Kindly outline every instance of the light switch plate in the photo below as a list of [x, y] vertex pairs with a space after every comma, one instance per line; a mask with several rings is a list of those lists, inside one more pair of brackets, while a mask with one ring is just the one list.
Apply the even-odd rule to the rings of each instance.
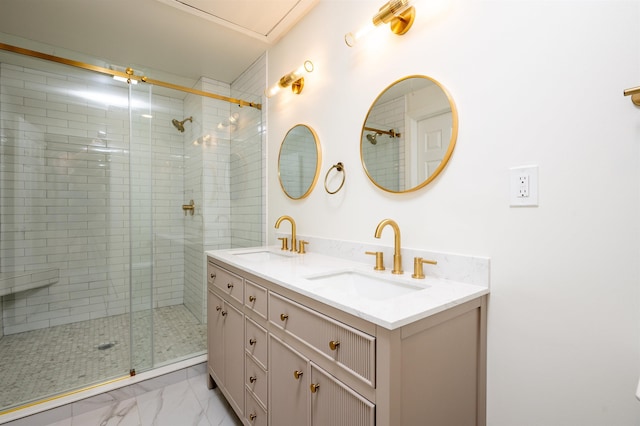
[[513, 167], [509, 169], [510, 173], [510, 206], [515, 207], [538, 206], [538, 166], [534, 165], [526, 166]]

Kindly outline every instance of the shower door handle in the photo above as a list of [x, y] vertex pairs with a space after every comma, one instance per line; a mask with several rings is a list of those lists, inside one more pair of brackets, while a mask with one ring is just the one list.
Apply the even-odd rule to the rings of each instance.
[[194, 200], [190, 200], [190, 203], [185, 205], [182, 205], [182, 208], [186, 217], [188, 211], [189, 213], [190, 211], [190, 215], [193, 216], [195, 211], [195, 205]]

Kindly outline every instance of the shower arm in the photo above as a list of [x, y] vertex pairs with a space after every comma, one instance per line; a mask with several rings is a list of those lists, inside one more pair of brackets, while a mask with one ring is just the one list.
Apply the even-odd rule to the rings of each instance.
[[366, 131], [370, 131], [375, 132], [379, 134], [384, 134], [388, 135], [392, 138], [399, 137], [401, 137], [401, 133], [397, 132], [396, 132], [392, 129], [391, 129], [387, 131], [370, 127], [364, 127], [365, 132]]

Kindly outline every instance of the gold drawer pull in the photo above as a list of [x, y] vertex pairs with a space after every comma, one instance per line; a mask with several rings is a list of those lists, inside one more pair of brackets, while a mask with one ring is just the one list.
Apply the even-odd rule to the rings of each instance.
[[312, 393], [316, 393], [317, 392], [319, 388], [319, 384], [311, 384], [310, 387], [310, 389]]
[[226, 316], [227, 315], [227, 311], [224, 311], [224, 309], [221, 313], [222, 316]]
[[227, 286], [228, 289], [232, 289], [234, 285], [232, 284], [234, 283], [228, 283]]
[[295, 379], [299, 379], [303, 374], [303, 372], [301, 371], [296, 370], [293, 374]]
[[249, 300], [250, 302], [254, 302], [256, 301], [256, 297], [254, 296], [249, 296]]
[[289, 314], [284, 314], [284, 313], [280, 315], [281, 322], [282, 320], [283, 322], [287, 320], [289, 316], [287, 315]]
[[253, 383], [257, 381], [257, 377], [255, 376], [251, 376], [249, 379], [251, 384], [252, 383]]
[[210, 276], [210, 278], [214, 279], [216, 278], [216, 274], [215, 273], [211, 273]]
[[216, 306], [216, 311], [220, 311], [221, 310], [221, 306]]
[[333, 351], [337, 350], [340, 345], [340, 341], [333, 341], [333, 340], [329, 342], [329, 346], [332, 351]]
[[250, 346], [251, 345], [255, 345], [256, 343], [256, 339], [251, 338], [249, 341]]
[[252, 423], [257, 417], [257, 415], [252, 413], [252, 414], [249, 415], [249, 418]]

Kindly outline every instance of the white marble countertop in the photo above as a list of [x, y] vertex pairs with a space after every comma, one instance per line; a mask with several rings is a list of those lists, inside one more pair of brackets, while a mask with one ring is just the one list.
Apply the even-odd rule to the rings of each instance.
[[[389, 269], [382, 271], [373, 271], [373, 258], [370, 263], [363, 263], [317, 253], [300, 254], [281, 251], [277, 246], [208, 251], [207, 255], [213, 258], [323, 303], [327, 304], [390, 330], [398, 328], [489, 293], [488, 286], [473, 284], [428, 276], [424, 279], [411, 279], [412, 270], [407, 270], [401, 275], [393, 275]], [[321, 280], [312, 279], [325, 273], [355, 272], [359, 274], [394, 282], [401, 286], [415, 288], [411, 291], [394, 297], [378, 298], [351, 296], [340, 290], [338, 295], [322, 287]]]

